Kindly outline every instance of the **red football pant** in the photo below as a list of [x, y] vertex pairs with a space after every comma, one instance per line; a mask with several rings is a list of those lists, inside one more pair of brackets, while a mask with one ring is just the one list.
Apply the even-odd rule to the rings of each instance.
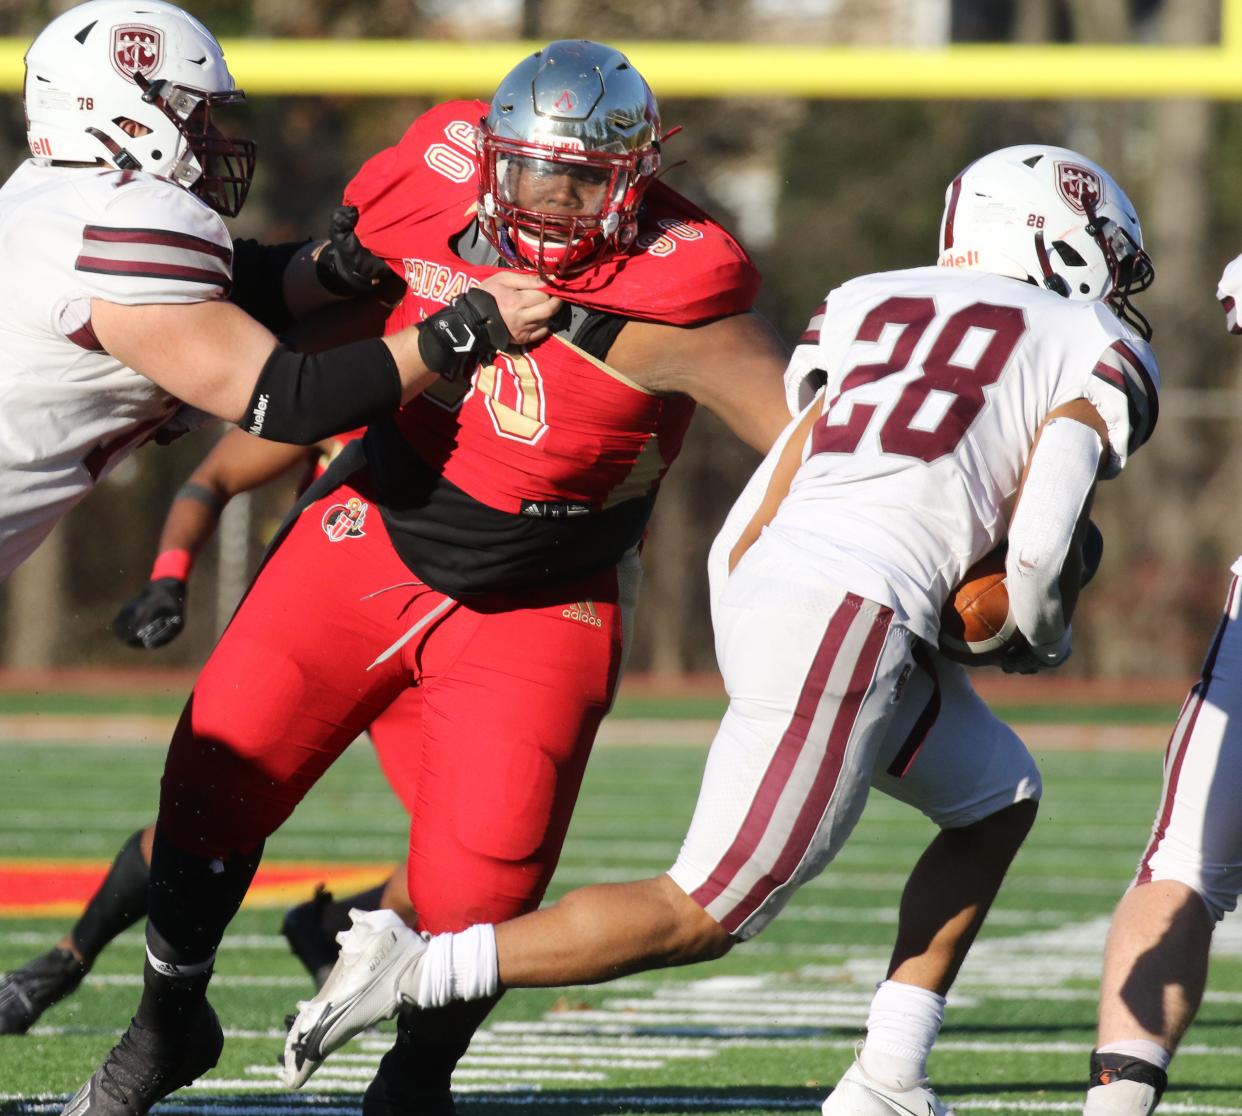
[[[344, 486], [304, 511], [264, 567], [199, 677], [173, 738], [163, 779], [159, 823], [165, 836], [183, 851], [212, 858], [252, 849], [280, 826], [327, 767], [400, 696], [405, 755], [384, 767], [403, 781], [397, 792], [411, 807], [409, 886], [422, 929], [438, 932], [511, 917], [538, 906], [556, 864], [595, 733], [613, 695], [622, 654], [622, 620], [615, 569], [546, 591], [463, 606], [422, 585], [396, 555], [366, 489]], [[347, 508], [354, 519], [346, 531], [340, 521]]]

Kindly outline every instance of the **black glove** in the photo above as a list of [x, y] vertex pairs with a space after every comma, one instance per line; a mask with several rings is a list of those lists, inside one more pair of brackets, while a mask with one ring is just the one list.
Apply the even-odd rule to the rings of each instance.
[[355, 232], [359, 214], [356, 207], [341, 205], [334, 210], [330, 218], [329, 241], [316, 259], [316, 273], [319, 281], [326, 290], [341, 297], [361, 296], [375, 299], [388, 306], [394, 306], [402, 300], [407, 285], [389, 266], [362, 245]]
[[122, 607], [112, 622], [113, 633], [126, 645], [137, 648], [151, 649], [163, 646], [175, 638], [183, 628], [186, 596], [186, 583], [178, 578], [166, 577], [149, 581], [138, 595]]

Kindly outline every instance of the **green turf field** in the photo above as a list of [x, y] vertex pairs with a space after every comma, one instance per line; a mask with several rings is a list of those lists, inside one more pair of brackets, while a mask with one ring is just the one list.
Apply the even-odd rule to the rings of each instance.
[[[900, 885], [932, 828], [906, 808], [876, 796], [846, 852], [763, 936], [716, 963], [564, 992], [516, 992], [506, 997], [463, 1062], [454, 1083], [464, 1115], [506, 1112], [560, 1113], [813, 1111], [851, 1058], [874, 982], [883, 976]], [[1078, 1113], [1093, 1025], [1095, 984], [1107, 918], [1140, 850], [1159, 788], [1159, 758], [1155, 753], [1046, 753], [1039, 756], [1047, 787], [1040, 819], [951, 998], [946, 1025], [930, 1066], [934, 1083], [961, 1113]], [[384, 1034], [365, 1035], [328, 1062], [301, 1095], [282, 1091], [275, 1082], [281, 1018], [310, 985], [278, 936], [279, 910], [242, 912], [221, 952], [212, 998], [230, 1035], [222, 1062], [202, 1083], [159, 1106], [164, 1111], [213, 1112], [223, 1116], [352, 1115], [385, 1043]], [[151, 814], [160, 756], [151, 748], [84, 745], [4, 745], [6, 808], [0, 818], [0, 857], [110, 857], [121, 841]], [[594, 757], [554, 889], [652, 874], [671, 863], [690, 812], [703, 755], [699, 747], [601, 747]], [[77, 996], [50, 1011], [30, 1036], [0, 1038], [0, 1114], [52, 1113], [93, 1068], [128, 1019], [137, 997], [142, 938], [129, 932], [103, 957]], [[384, 861], [401, 855], [404, 820], [364, 743], [337, 765], [268, 848], [268, 859]], [[1219, 934], [1208, 1000], [1177, 1061], [1161, 1113], [1242, 1114], [1242, 934], [1226, 923]], [[0, 969], [49, 947], [65, 921], [0, 919]]]

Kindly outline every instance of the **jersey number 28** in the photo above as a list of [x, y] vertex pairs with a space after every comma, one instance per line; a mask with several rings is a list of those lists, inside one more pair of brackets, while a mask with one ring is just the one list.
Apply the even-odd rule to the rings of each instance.
[[[885, 452], [921, 459], [929, 463], [953, 451], [985, 403], [984, 388], [997, 381], [1026, 330], [1024, 313], [1016, 307], [978, 302], [958, 310], [945, 320], [921, 365], [922, 375], [905, 385], [879, 430], [880, 448]], [[877, 342], [888, 325], [901, 327], [887, 360], [855, 366], [843, 379], [837, 398], [854, 388], [905, 370], [918, 343], [937, 317], [935, 303], [931, 297], [891, 297], [873, 308], [865, 317], [856, 336], [856, 341]], [[829, 423], [826, 417], [817, 422], [812, 437], [812, 453], [852, 453], [857, 448], [879, 405], [854, 403], [846, 423]], [[951, 362], [971, 328], [991, 334], [972, 364], [958, 364]], [[933, 390], [953, 397], [934, 425], [912, 425]]]

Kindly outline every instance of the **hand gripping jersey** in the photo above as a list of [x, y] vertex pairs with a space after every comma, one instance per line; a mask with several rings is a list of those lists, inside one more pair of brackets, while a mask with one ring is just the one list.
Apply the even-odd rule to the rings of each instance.
[[[432, 587], [459, 599], [586, 573], [612, 564], [641, 537], [660, 479], [679, 451], [694, 405], [687, 397], [652, 395], [592, 354], [581, 332], [559, 333], [534, 346], [513, 347], [462, 383], [437, 383], [390, 421], [372, 425], [366, 444], [385, 524], [405, 562]], [[473, 129], [487, 109], [481, 102], [455, 102], [433, 109], [415, 122], [400, 143], [369, 160], [346, 190], [346, 201], [360, 208], [359, 235], [368, 248], [405, 274], [410, 292], [388, 321], [389, 332], [425, 318], [499, 269], [495, 265], [464, 262], [453, 247], [472, 226], [477, 193]], [[687, 326], [751, 307], [758, 275], [740, 247], [718, 224], [671, 190], [657, 183], [649, 190], [638, 241], [632, 252], [557, 285], [554, 290], [613, 336], [625, 318]]]
[[[935, 645], [941, 605], [968, 568], [1005, 538], [1018, 486], [1037, 430], [1052, 409], [1084, 396], [1107, 423], [1110, 446], [1106, 475], [1115, 475], [1150, 435], [1157, 419], [1158, 372], [1152, 350], [1100, 303], [1072, 302], [1015, 279], [931, 267], [861, 277], [831, 291], [796, 348], [785, 378], [792, 406], [808, 404], [817, 416], [801, 450], [801, 464], [768, 528], [815, 557], [836, 584], [892, 609], [900, 622]], [[795, 420], [778, 441], [729, 518], [752, 515], [799, 420]]]
[[0, 273], [0, 579], [5, 577], [38, 546], [55, 524], [126, 453], [147, 439], [174, 411], [178, 403], [153, 382], [126, 367], [102, 350], [90, 326], [90, 299], [97, 298], [121, 304], [188, 303], [226, 296], [231, 285], [232, 247], [221, 218], [189, 192], [165, 180], [135, 172], [42, 166], [27, 160], [0, 189], [0, 252], [8, 263]]

